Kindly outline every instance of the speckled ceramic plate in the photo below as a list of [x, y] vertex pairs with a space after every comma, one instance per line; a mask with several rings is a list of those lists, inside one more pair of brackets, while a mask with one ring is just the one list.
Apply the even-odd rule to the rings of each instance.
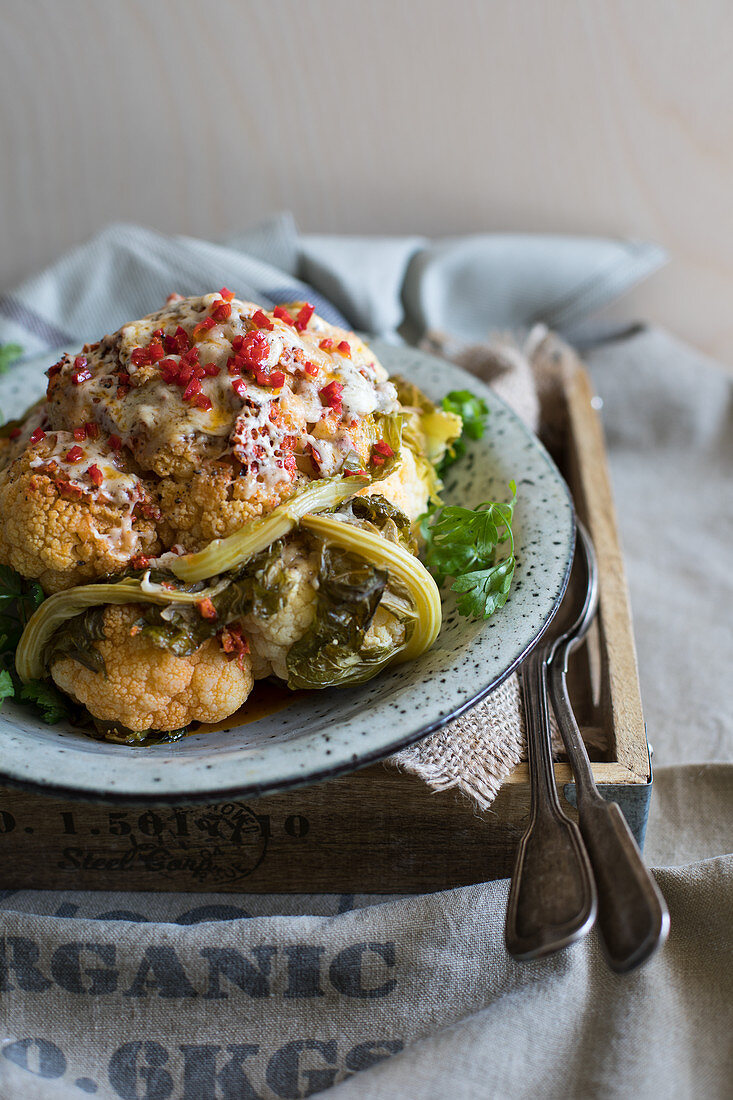
[[[301, 694], [286, 708], [235, 728], [191, 735], [174, 744], [137, 748], [95, 741], [69, 725], [46, 726], [26, 709], [6, 701], [0, 714], [0, 779], [74, 796], [137, 801], [211, 801], [281, 789], [335, 775], [380, 758], [436, 730], [486, 695], [517, 666], [551, 621], [566, 587], [574, 541], [574, 514], [566, 485], [544, 448], [492, 391], [455, 366], [413, 350], [379, 343], [374, 348], [389, 371], [410, 377], [435, 400], [452, 389], [468, 388], [484, 397], [491, 411], [485, 439], [470, 444], [468, 454], [452, 468], [444, 496], [447, 501], [474, 506], [484, 499], [508, 499], [508, 481], [515, 478], [519, 492], [515, 515], [517, 570], [508, 603], [485, 624], [458, 617], [451, 595], [444, 596], [444, 625], [433, 649], [412, 663], [397, 666], [361, 687]], [[45, 361], [26, 366], [0, 380], [0, 407], [5, 418], [17, 415], [43, 392]]]

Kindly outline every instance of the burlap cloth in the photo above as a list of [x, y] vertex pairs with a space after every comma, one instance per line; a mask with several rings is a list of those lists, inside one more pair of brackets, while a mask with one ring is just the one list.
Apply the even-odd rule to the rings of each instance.
[[[388, 762], [417, 776], [438, 792], [455, 788], [475, 801], [481, 810], [487, 809], [494, 800], [503, 781], [526, 755], [520, 675], [515, 672], [473, 708], [432, 735], [390, 757]], [[426, 350], [443, 355], [489, 384], [540, 437], [549, 441], [559, 430], [561, 341], [543, 325], [536, 325], [521, 346], [510, 336], [497, 335], [483, 344], [468, 344], [440, 333], [433, 333], [422, 343]], [[561, 746], [552, 714], [553, 750], [558, 751]]]

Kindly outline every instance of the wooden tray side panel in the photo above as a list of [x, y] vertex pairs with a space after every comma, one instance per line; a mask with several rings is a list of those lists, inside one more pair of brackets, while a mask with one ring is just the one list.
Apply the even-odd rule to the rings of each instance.
[[612, 732], [611, 758], [628, 770], [630, 782], [648, 782], [650, 770], [627, 585], [617, 526], [601, 422], [591, 403], [594, 393], [589, 376], [570, 352], [566, 365], [567, 379], [565, 389], [568, 421], [566, 474], [574, 496], [579, 516], [586, 522], [598, 556], [600, 595], [598, 623], [600, 638], [602, 725]]

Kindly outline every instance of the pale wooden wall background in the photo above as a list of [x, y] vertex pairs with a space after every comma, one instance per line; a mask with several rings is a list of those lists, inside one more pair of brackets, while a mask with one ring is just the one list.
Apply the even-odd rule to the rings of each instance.
[[733, 2], [727, 0], [180, 0], [0, 0], [0, 289], [4, 289], [111, 220], [135, 219], [166, 231], [218, 236], [273, 211], [291, 208], [303, 229], [347, 232], [444, 234], [482, 229], [569, 231], [649, 237], [667, 246], [673, 262], [616, 311], [661, 321], [706, 349], [733, 363]]

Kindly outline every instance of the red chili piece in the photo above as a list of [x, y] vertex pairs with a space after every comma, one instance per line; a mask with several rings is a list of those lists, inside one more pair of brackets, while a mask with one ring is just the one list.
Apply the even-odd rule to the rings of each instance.
[[322, 350], [329, 351], [333, 350], [334, 346], [334, 340], [330, 338], [325, 338], [320, 341], [319, 346]]
[[99, 436], [99, 425], [95, 422], [87, 422], [84, 426], [85, 431], [86, 435], [89, 439], [97, 439]]
[[223, 286], [219, 292], [222, 298], [226, 302], [231, 302], [235, 295], [234, 291], [229, 290]]
[[210, 411], [213, 407], [210, 399], [204, 394], [198, 393], [193, 396], [192, 404], [193, 404], [205, 411]]
[[118, 436], [112, 433], [109, 437], [109, 445], [112, 450], [117, 451], [121, 449], [122, 445], [122, 439]]
[[380, 467], [384, 465], [387, 458], [394, 458], [394, 452], [390, 446], [382, 439], [373, 445], [370, 463], [375, 466]]
[[65, 454], [65, 461], [71, 463], [77, 463], [84, 457], [84, 453], [81, 447], [75, 445]]
[[214, 605], [210, 598], [207, 597], [197, 602], [197, 607], [202, 617], [209, 620], [217, 619], [217, 613]]
[[285, 376], [282, 371], [276, 370], [269, 373], [262, 371], [260, 367], [254, 366], [254, 376], [258, 384], [264, 387], [279, 388], [283, 386], [285, 381]]
[[293, 319], [289, 312], [284, 307], [277, 305], [273, 311], [273, 315], [277, 318], [285, 322], [286, 324], [293, 325], [294, 323]]
[[208, 331], [216, 325], [216, 321], [211, 317], [205, 318], [194, 326], [192, 336], [195, 341], [202, 340]]
[[214, 303], [211, 308], [211, 317], [217, 322], [222, 322], [228, 319], [232, 311], [231, 303], [227, 301], [220, 301]]
[[337, 349], [340, 353], [346, 357], [351, 357], [351, 348], [347, 341], [343, 340], [337, 345]]
[[319, 371], [318, 366], [311, 361], [306, 361], [304, 367], [305, 373], [312, 377], [318, 376]]
[[260, 329], [264, 329], [270, 331], [274, 330], [274, 324], [265, 314], [262, 310], [257, 310], [252, 316], [251, 321]]
[[86, 437], [86, 431], [84, 427], [79, 428], [74, 428], [73, 433], [74, 437], [77, 442], [82, 442]]
[[74, 368], [71, 373], [72, 384], [79, 385], [92, 378], [92, 374], [87, 365], [87, 358], [83, 355], [77, 355], [74, 360]]
[[[44, 439], [46, 434], [44, 430], [39, 426], [34, 430], [30, 436], [30, 442], [34, 444]], [[17, 427], [11, 434], [11, 438], [17, 438], [21, 433], [21, 429]]]
[[322, 405], [333, 409], [336, 414], [340, 416], [342, 412], [342, 394], [344, 387], [342, 383], [334, 380], [319, 391], [319, 395]]
[[94, 485], [98, 487], [102, 485], [104, 478], [102, 472], [95, 463], [88, 468], [88, 473]]
[[309, 303], [305, 303], [301, 308], [297, 315], [294, 327], [299, 331], [305, 330], [312, 316], [315, 311], [315, 307]]
[[270, 352], [270, 345], [267, 339], [261, 331], [254, 331], [248, 333], [242, 337], [241, 343], [236, 350], [246, 360], [250, 363], [257, 364], [261, 364], [268, 356]]

